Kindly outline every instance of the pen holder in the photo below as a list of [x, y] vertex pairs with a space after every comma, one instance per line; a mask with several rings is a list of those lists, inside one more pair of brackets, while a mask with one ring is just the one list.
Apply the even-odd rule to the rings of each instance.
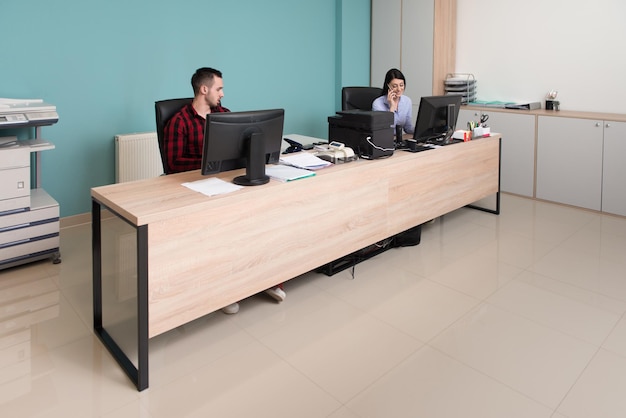
[[490, 127], [477, 127], [473, 129], [472, 134], [472, 138], [479, 138], [487, 136], [491, 135], [490, 134]]

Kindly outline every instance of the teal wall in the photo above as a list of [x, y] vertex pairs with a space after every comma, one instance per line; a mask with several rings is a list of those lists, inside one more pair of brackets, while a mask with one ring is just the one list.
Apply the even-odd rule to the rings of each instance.
[[370, 0], [181, 0], [176, 2], [160, 0], [66, 0], [55, 2], [47, 0], [21, 0], [3, 3], [0, 20], [4, 42], [0, 67], [0, 97], [19, 98], [41, 98], [57, 107], [60, 118], [57, 124], [42, 129], [42, 136], [55, 143], [57, 149], [42, 153], [42, 185], [60, 204], [62, 217], [90, 212], [89, 188], [114, 182], [114, 135], [124, 133], [154, 131], [154, 101], [167, 98], [191, 96], [190, 75], [200, 66], [212, 66], [224, 72], [225, 91], [224, 105], [235, 111], [280, 107], [285, 109], [285, 131], [327, 138], [327, 117], [339, 109], [338, 95], [343, 84], [369, 85]]
[[[356, 0], [337, 1], [337, 18], [336, 22], [337, 46], [335, 50], [336, 72], [336, 79], [342, 81], [337, 85], [338, 89], [336, 93], [336, 108], [341, 109], [341, 86], [370, 86], [370, 60], [371, 12], [370, 1]], [[363, 7], [365, 2], [368, 7]]]

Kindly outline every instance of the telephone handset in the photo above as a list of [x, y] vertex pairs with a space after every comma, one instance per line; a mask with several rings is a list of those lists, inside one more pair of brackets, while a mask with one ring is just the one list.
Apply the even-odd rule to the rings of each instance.
[[304, 146], [300, 143], [296, 141], [286, 138], [283, 139], [291, 146], [287, 147], [283, 153], [284, 154], [292, 153], [302, 151]]

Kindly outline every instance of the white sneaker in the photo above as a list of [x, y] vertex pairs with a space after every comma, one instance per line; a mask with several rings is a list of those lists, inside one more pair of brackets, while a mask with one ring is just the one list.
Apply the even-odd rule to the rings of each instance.
[[239, 310], [239, 305], [236, 301], [236, 303], [231, 304], [221, 309], [223, 313], [228, 314], [236, 314]]
[[276, 288], [269, 289], [264, 292], [267, 294], [277, 301], [280, 302], [284, 301], [286, 297], [286, 293], [279, 287], [274, 287]]

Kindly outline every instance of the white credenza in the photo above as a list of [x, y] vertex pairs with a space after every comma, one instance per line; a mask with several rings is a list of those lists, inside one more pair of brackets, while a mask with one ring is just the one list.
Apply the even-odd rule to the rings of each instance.
[[626, 216], [626, 189], [623, 184], [626, 177], [626, 122], [611, 121], [599, 119], [569, 118], [539, 116], [537, 135], [538, 146], [537, 159], [537, 197], [543, 199]]
[[532, 111], [512, 110], [466, 106], [460, 112], [457, 124], [457, 129], [465, 129], [469, 120], [478, 120], [483, 112], [489, 115], [488, 123], [493, 130], [502, 134], [502, 168], [501, 187], [502, 191], [618, 215], [626, 216], [626, 189], [623, 184], [626, 177], [626, 115], [585, 112], [536, 110]]
[[534, 193], [535, 127], [535, 115], [501, 112], [484, 111], [467, 108], [462, 108], [457, 121], [457, 129], [466, 129], [468, 121], [479, 121], [482, 113], [487, 113], [489, 116], [488, 123], [492, 131], [502, 133], [501, 176], [501, 191], [532, 197]]

